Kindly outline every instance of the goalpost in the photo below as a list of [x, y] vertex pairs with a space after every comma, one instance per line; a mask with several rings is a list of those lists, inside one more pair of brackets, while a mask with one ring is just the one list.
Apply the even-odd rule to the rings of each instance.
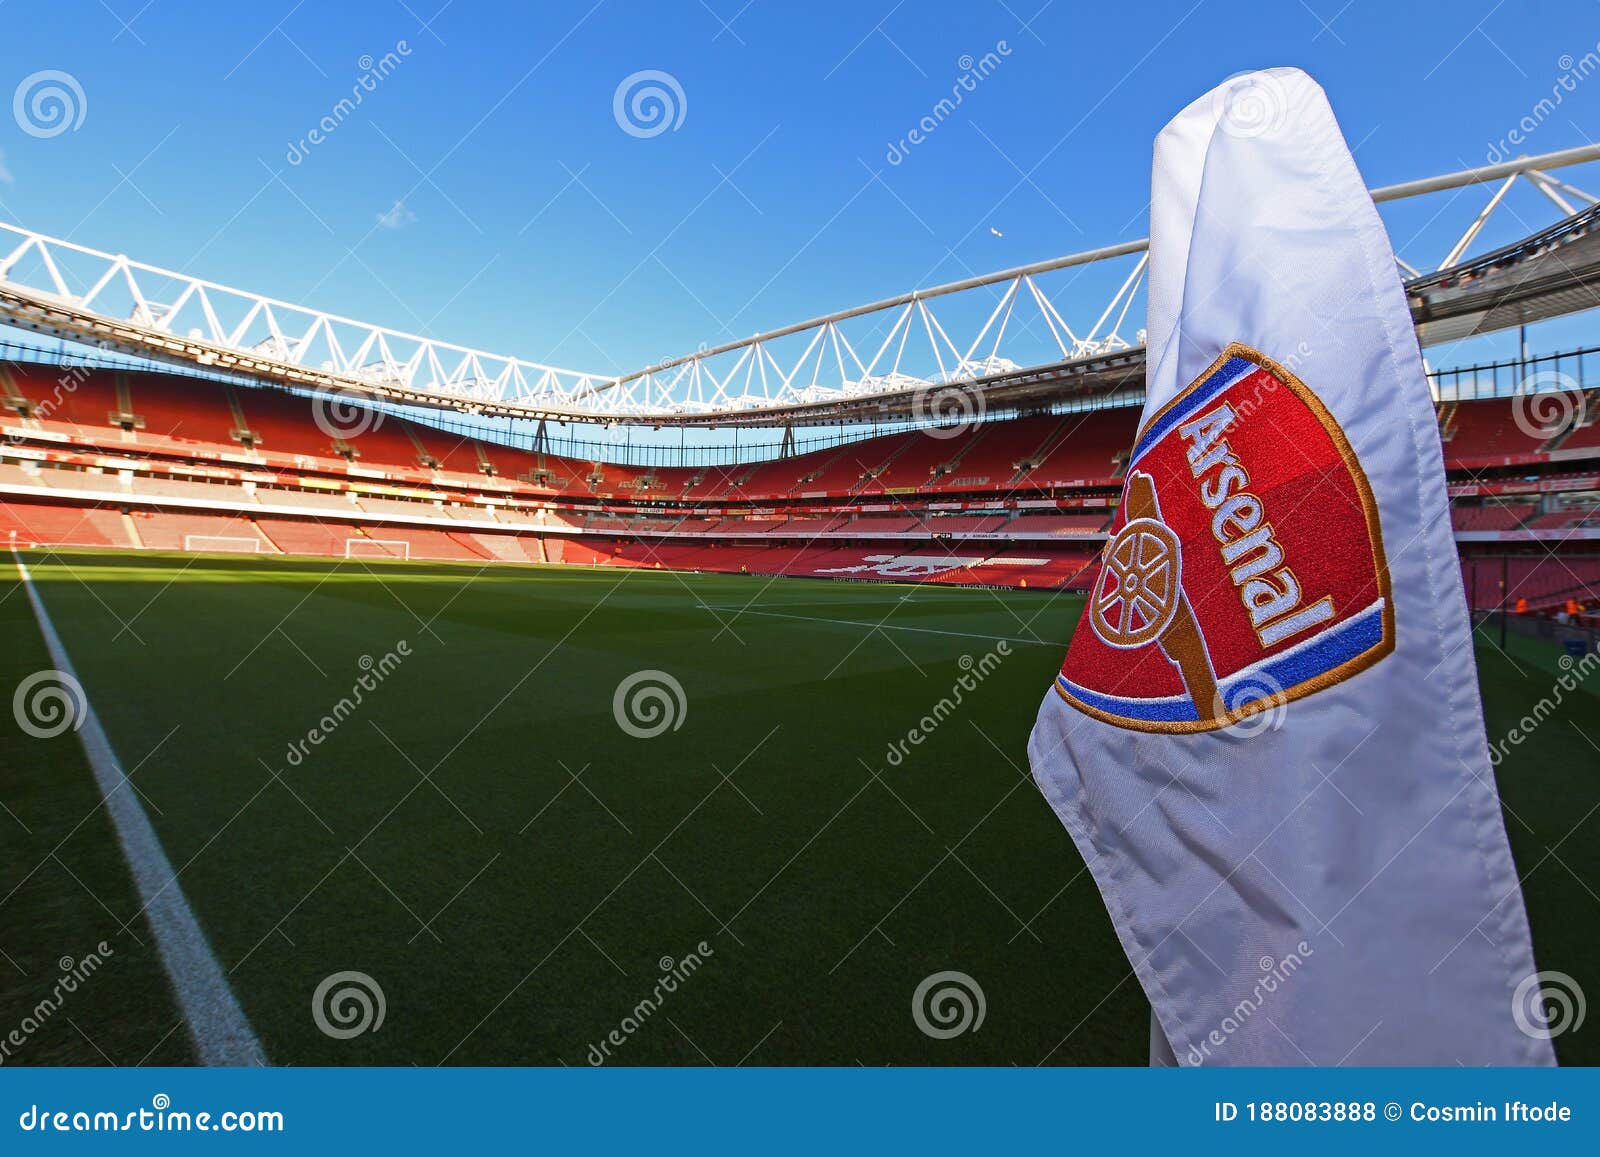
[[185, 551], [219, 553], [223, 552], [260, 553], [261, 543], [258, 538], [185, 534], [183, 541]]
[[348, 538], [345, 542], [345, 559], [373, 558], [400, 559], [409, 560], [410, 543], [405, 541], [364, 538]]

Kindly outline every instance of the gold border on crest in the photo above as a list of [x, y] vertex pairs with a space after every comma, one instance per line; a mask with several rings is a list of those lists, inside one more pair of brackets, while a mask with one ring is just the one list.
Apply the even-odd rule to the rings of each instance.
[[1126, 730], [1157, 733], [1194, 733], [1218, 730], [1248, 717], [1304, 697], [1348, 679], [1387, 657], [1395, 647], [1394, 606], [1378, 508], [1365, 472], [1337, 420], [1313, 391], [1285, 366], [1250, 347], [1235, 341], [1197, 378], [1142, 423], [1134, 438], [1134, 447], [1155, 423], [1202, 385], [1235, 356], [1272, 375], [1306, 405], [1327, 432], [1355, 484], [1365, 518], [1381, 603], [1382, 635], [1379, 642], [1353, 658], [1294, 687], [1253, 701], [1221, 716], [1190, 721], [1135, 720], [1088, 705], [1063, 688], [1059, 676], [1052, 682], [1058, 695], [1076, 709], [1096, 719]]

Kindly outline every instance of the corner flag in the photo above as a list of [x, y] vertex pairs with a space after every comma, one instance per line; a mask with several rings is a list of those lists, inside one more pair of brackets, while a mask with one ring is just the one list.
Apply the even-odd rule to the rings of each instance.
[[1451, 532], [1435, 414], [1405, 296], [1385, 231], [1320, 87], [1296, 69], [1276, 69], [1236, 78], [1183, 110], [1157, 137], [1154, 159], [1145, 407], [1097, 581], [1029, 743], [1034, 776], [1087, 862], [1172, 1053], [1181, 1064], [1553, 1064], [1551, 1044], [1518, 1030], [1513, 993], [1535, 969], [1522, 898], [1502, 823], [1478, 695], [1471, 634]]

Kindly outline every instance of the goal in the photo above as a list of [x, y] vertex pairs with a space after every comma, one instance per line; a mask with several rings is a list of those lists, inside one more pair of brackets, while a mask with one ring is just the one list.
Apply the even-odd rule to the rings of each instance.
[[255, 538], [224, 536], [198, 535], [184, 535], [184, 551], [195, 552], [207, 552], [260, 553], [261, 541]]
[[350, 559], [368, 558], [409, 559], [410, 542], [393, 540], [380, 540], [368, 538], [348, 538], [345, 542], [345, 558]]

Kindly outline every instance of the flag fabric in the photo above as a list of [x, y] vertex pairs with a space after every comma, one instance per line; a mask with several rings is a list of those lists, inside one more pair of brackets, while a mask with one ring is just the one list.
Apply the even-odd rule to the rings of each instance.
[[1536, 965], [1491, 770], [1433, 405], [1392, 247], [1321, 89], [1299, 70], [1278, 69], [1238, 77], [1187, 107], [1158, 136], [1154, 150], [1146, 403], [1099, 575], [1029, 743], [1033, 774], [1095, 878], [1169, 1051], [1179, 1064], [1553, 1064], [1550, 1042], [1519, 1030], [1512, 999]]

